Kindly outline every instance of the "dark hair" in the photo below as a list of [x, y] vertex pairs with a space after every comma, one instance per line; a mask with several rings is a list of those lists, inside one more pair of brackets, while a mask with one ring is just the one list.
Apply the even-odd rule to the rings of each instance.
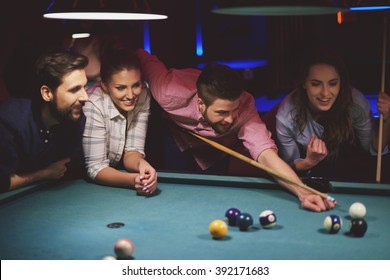
[[216, 99], [220, 99], [235, 100], [239, 98], [243, 90], [243, 83], [242, 79], [236, 71], [229, 67], [224, 65], [213, 63], [209, 63], [203, 70], [198, 78], [197, 83], [198, 96], [202, 99], [206, 106], [211, 105]]
[[63, 77], [67, 74], [75, 70], [84, 69], [88, 64], [88, 58], [83, 55], [73, 52], [66, 50], [59, 51], [52, 51], [44, 54], [39, 57], [36, 63], [36, 69], [37, 81], [40, 87], [42, 85], [47, 85], [51, 90], [55, 91], [62, 82]]
[[323, 139], [325, 142], [331, 158], [337, 157], [338, 151], [338, 147], [343, 143], [353, 143], [355, 136], [350, 111], [353, 105], [352, 92], [348, 71], [346, 66], [340, 56], [331, 50], [322, 48], [315, 50], [312, 54], [308, 56], [304, 64], [301, 79], [293, 94], [294, 110], [294, 120], [298, 125], [300, 132], [302, 133], [307, 122], [306, 113], [309, 106], [309, 102], [306, 90], [304, 89], [303, 85], [309, 73], [311, 67], [315, 65], [324, 64], [334, 67], [340, 77], [340, 90], [337, 98], [330, 110], [322, 113], [318, 121], [324, 128], [324, 134]]
[[106, 49], [101, 58], [101, 67], [100, 74], [102, 82], [107, 85], [110, 81], [112, 75], [122, 70], [126, 69], [130, 70], [131, 69], [141, 69], [141, 64], [139, 58], [133, 50], [120, 46], [113, 46]]

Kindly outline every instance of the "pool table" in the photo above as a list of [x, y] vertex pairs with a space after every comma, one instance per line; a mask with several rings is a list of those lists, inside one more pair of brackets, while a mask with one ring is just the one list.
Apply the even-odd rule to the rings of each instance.
[[[255, 259], [278, 260], [351, 260], [390, 259], [390, 185], [334, 182], [332, 194], [338, 201], [337, 207], [329, 212], [315, 213], [301, 209], [297, 198], [270, 180], [264, 178], [223, 176], [159, 172], [158, 195], [148, 197], [138, 195], [134, 190], [96, 185], [81, 179], [53, 184], [42, 184], [0, 195], [0, 260], [22, 259], [57, 260], [97, 260], [109, 255], [114, 255], [113, 246], [118, 239], [124, 237], [132, 240], [135, 247], [133, 259], [138, 260], [240, 260]], [[219, 240], [213, 239], [208, 230], [211, 221], [224, 218], [226, 210], [232, 206], [252, 215], [255, 224], [247, 231], [241, 231], [235, 227], [230, 227], [226, 236]], [[360, 238], [349, 235], [349, 207], [355, 200], [366, 204], [368, 229], [364, 237]], [[328, 214], [339, 215], [345, 224], [337, 234], [330, 234], [323, 229], [323, 221]], [[273, 210], [277, 216], [277, 225], [270, 229], [261, 228], [258, 218], [259, 213], [267, 209]], [[117, 222], [124, 223], [123, 227], [111, 228], [106, 225]]]

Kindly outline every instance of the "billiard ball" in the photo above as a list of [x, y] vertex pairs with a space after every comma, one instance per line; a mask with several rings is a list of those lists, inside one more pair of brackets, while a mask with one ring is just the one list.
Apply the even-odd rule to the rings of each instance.
[[226, 211], [225, 216], [227, 219], [229, 227], [230, 226], [236, 226], [236, 222], [237, 216], [241, 213], [239, 209], [235, 208], [231, 208]]
[[330, 215], [325, 218], [323, 223], [325, 230], [329, 232], [330, 233], [337, 233], [341, 228], [343, 224], [342, 219], [340, 218], [336, 215]]
[[363, 218], [358, 218], [356, 219], [352, 219], [350, 225], [350, 233], [353, 235], [357, 237], [362, 237], [366, 233], [368, 226], [366, 222]]
[[365, 205], [359, 202], [352, 203], [349, 209], [349, 214], [352, 219], [360, 218], [364, 218], [366, 214], [366, 209]]
[[117, 257], [121, 259], [126, 259], [131, 257], [134, 251], [134, 246], [132, 242], [128, 239], [124, 238], [120, 238], [114, 245], [114, 251]]
[[249, 227], [253, 225], [253, 220], [252, 216], [248, 213], [239, 213], [241, 214], [237, 216], [236, 224], [239, 229], [243, 231], [249, 230], [248, 229]]
[[209, 231], [212, 236], [216, 239], [220, 239], [224, 237], [227, 233], [228, 231], [228, 227], [225, 221], [218, 219], [213, 221], [209, 224]]
[[273, 227], [276, 223], [277, 218], [274, 212], [270, 210], [263, 210], [259, 215], [259, 221], [261, 225], [265, 228], [269, 228]]
[[116, 257], [112, 256], [105, 256], [101, 259], [104, 260], [116, 260]]

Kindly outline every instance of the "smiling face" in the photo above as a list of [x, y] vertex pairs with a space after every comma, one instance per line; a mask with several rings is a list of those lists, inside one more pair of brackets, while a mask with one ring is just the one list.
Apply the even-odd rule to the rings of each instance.
[[88, 96], [85, 90], [85, 88], [87, 81], [85, 70], [81, 69], [82, 70], [75, 70], [67, 74], [62, 78], [62, 82], [52, 94], [49, 93], [52, 91], [45, 86], [43, 90], [45, 90], [49, 92], [48, 96], [51, 101], [49, 104], [49, 108], [53, 118], [60, 122], [64, 120], [78, 121], [81, 117], [82, 113], [82, 108], [87, 100], [88, 100]]
[[128, 112], [132, 111], [135, 107], [139, 96], [142, 92], [143, 86], [141, 78], [141, 73], [139, 69], [124, 69], [120, 71], [113, 74], [109, 80], [108, 84], [103, 84], [103, 89], [110, 94], [111, 99], [119, 111], [122, 115], [126, 116]]
[[339, 94], [340, 90], [340, 78], [339, 74], [334, 67], [326, 64], [317, 64], [310, 67], [309, 71], [303, 86], [306, 90], [307, 95], [309, 102], [309, 107], [311, 111], [315, 114], [319, 114], [326, 111], [330, 110], [337, 98]]
[[222, 134], [227, 132], [232, 126], [237, 116], [240, 103], [239, 98], [233, 101], [224, 99], [216, 99], [210, 106], [206, 106], [200, 98], [199, 101], [199, 109], [202, 114], [204, 118], [217, 133]]

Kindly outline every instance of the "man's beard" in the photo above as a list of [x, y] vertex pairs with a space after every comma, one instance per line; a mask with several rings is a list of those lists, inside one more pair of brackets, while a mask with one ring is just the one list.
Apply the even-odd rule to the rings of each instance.
[[233, 124], [228, 125], [230, 126], [223, 126], [219, 123], [212, 123], [208, 118], [206, 113], [204, 114], [202, 114], [204, 119], [205, 119], [212, 128], [219, 134], [224, 134], [228, 132], [232, 126]]
[[228, 132], [232, 126], [232, 125], [227, 126], [223, 126], [218, 123], [211, 124], [210, 122], [211, 127], [219, 134], [223, 134]]
[[72, 110], [60, 110], [57, 108], [57, 104], [54, 102], [50, 102], [49, 105], [50, 114], [51, 114], [53, 118], [54, 118], [59, 122], [61, 123], [66, 122], [75, 122], [79, 121], [80, 118], [76, 119], [72, 117]]

